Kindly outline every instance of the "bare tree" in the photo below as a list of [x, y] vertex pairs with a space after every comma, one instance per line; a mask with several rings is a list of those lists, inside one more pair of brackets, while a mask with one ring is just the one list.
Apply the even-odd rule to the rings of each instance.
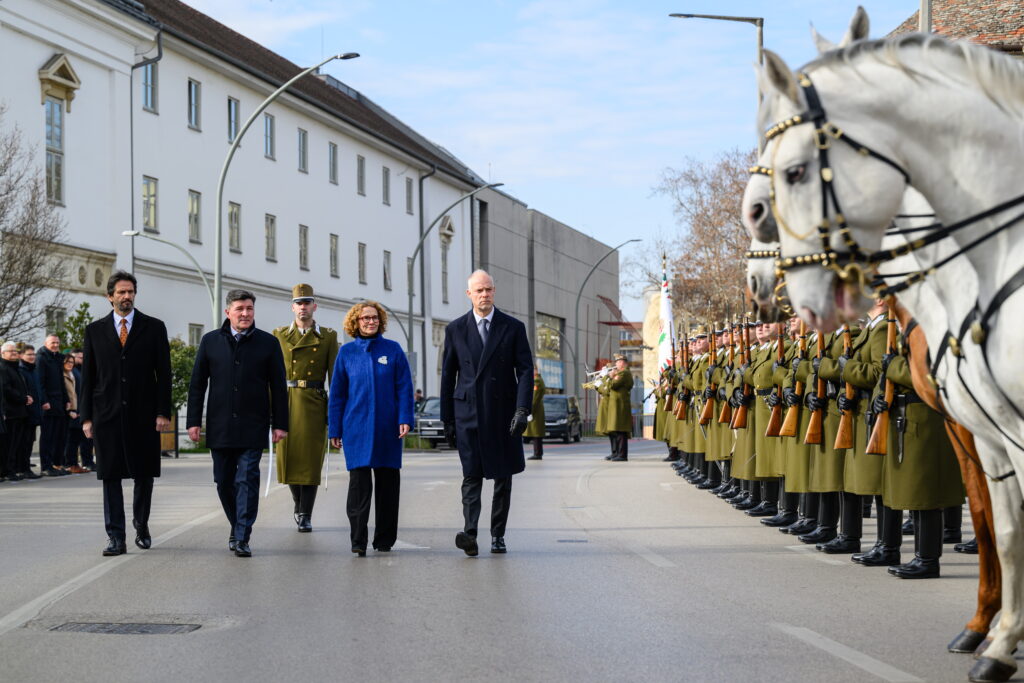
[[673, 202], [673, 211], [680, 229], [678, 233], [655, 240], [654, 250], [625, 264], [629, 274], [624, 280], [627, 285], [638, 289], [650, 284], [661, 284], [661, 254], [667, 252], [677, 318], [684, 311], [701, 319], [723, 320], [728, 314], [742, 314], [745, 300], [745, 252], [749, 246], [749, 239], [741, 221], [741, 204], [743, 192], [749, 176], [749, 168], [756, 160], [755, 152], [736, 149], [720, 153], [709, 162], [688, 158], [680, 168], [666, 168], [653, 192], [669, 196]]
[[45, 179], [17, 126], [7, 129], [2, 126], [4, 109], [0, 106], [0, 339], [18, 338], [40, 327], [47, 308], [62, 305], [66, 293], [61, 289], [65, 274], [64, 266], [53, 250], [53, 245], [65, 236], [64, 221], [47, 198]]

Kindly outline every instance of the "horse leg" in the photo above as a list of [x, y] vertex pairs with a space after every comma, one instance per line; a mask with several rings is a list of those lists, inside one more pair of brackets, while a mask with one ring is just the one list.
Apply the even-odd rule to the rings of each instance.
[[[993, 515], [995, 523], [995, 538], [1001, 565], [1004, 590], [1002, 592], [1002, 612], [990, 644], [969, 672], [969, 680], [978, 683], [1000, 683], [1008, 680], [1018, 669], [1012, 653], [1024, 632], [1021, 583], [1024, 566], [1024, 522], [1021, 518], [1023, 496], [1017, 476], [1012, 476], [1001, 481], [991, 481], [989, 488], [993, 505]], [[1004, 459], [1003, 467], [1008, 466]]]
[[1000, 608], [1001, 598], [1001, 577], [992, 524], [992, 502], [978, 459], [978, 455], [972, 434], [960, 425], [947, 421], [946, 427], [956, 452], [966, 490], [970, 512], [979, 550], [979, 581], [976, 613], [961, 632], [948, 646], [948, 651], [956, 653], [973, 653], [983, 641], [988, 632], [993, 618]]

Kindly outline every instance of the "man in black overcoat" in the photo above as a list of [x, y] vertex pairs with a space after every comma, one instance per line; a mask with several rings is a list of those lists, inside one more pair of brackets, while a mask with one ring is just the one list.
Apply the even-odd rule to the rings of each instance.
[[79, 408], [84, 436], [94, 440], [97, 478], [103, 483], [104, 512], [108, 543], [102, 554], [110, 556], [126, 553], [126, 531], [122, 479], [134, 479], [133, 506], [133, 526], [136, 532], [135, 544], [142, 549], [151, 548], [152, 538], [148, 527], [154, 478], [161, 475], [160, 432], [169, 428], [171, 411], [171, 369], [168, 336], [164, 322], [135, 309], [134, 302], [137, 292], [137, 279], [130, 273], [118, 270], [107, 281], [107, 296], [113, 309], [110, 314], [88, 325], [85, 331], [81, 402]]
[[54, 466], [63, 466], [63, 457], [68, 403], [69, 399], [63, 378], [63, 355], [60, 351], [60, 339], [57, 335], [51, 334], [45, 338], [44, 345], [37, 354], [36, 371], [41, 394], [42, 420], [40, 438], [40, 461], [42, 473], [47, 476], [55, 476], [66, 473]]
[[526, 469], [522, 441], [532, 403], [533, 381], [533, 359], [525, 327], [522, 322], [493, 308], [494, 281], [485, 271], [477, 270], [469, 277], [467, 293], [474, 309], [447, 325], [444, 343], [441, 385], [441, 416], [449, 444], [458, 448], [464, 476], [462, 494], [465, 528], [456, 535], [456, 546], [471, 556], [478, 555], [477, 528], [481, 507], [482, 480], [494, 479], [491, 519], [492, 553], [506, 553], [504, 537], [509, 512], [512, 476]]
[[251, 557], [249, 541], [257, 514], [260, 477], [260, 462], [271, 426], [273, 444], [288, 436], [288, 394], [281, 347], [276, 337], [255, 327], [254, 316], [255, 294], [236, 288], [227, 293], [226, 319], [221, 328], [204, 334], [197, 352], [188, 394], [187, 425], [189, 437], [197, 443], [200, 439], [204, 404], [209, 386], [209, 399], [206, 410], [206, 440], [211, 452], [218, 495], [231, 527], [228, 545], [237, 557]]
[[0, 348], [0, 390], [3, 396], [3, 415], [5, 430], [0, 436], [0, 478], [5, 477], [13, 482], [25, 478], [19, 467], [19, 450], [28, 418], [28, 407], [33, 400], [19, 367], [20, 363], [18, 350], [16, 342], [7, 341]]

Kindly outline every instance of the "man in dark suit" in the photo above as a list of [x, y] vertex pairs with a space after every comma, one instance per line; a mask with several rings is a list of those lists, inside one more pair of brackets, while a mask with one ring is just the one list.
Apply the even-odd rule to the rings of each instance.
[[134, 302], [137, 292], [137, 279], [130, 273], [118, 270], [107, 281], [107, 296], [114, 310], [110, 314], [88, 325], [85, 332], [81, 403], [79, 409], [84, 437], [94, 439], [98, 479], [102, 481], [105, 523], [109, 542], [102, 555], [113, 556], [126, 553], [126, 531], [122, 479], [134, 479], [133, 506], [133, 525], [136, 531], [135, 544], [142, 549], [150, 549], [152, 540], [148, 526], [154, 478], [160, 476], [160, 432], [169, 428], [171, 411], [171, 372], [168, 336], [164, 323], [135, 309]]
[[45, 338], [44, 345], [39, 351], [37, 358], [36, 369], [41, 395], [42, 422], [40, 437], [40, 459], [42, 475], [55, 476], [65, 473], [63, 469], [56, 469], [63, 465], [63, 454], [66, 428], [66, 411], [68, 407], [68, 398], [63, 378], [63, 356], [60, 351], [60, 339], [57, 335], [51, 334]]
[[288, 397], [283, 356], [279, 341], [271, 334], [256, 328], [254, 322], [255, 294], [236, 288], [227, 293], [226, 319], [221, 328], [204, 334], [197, 352], [189, 389], [186, 425], [190, 439], [199, 442], [204, 404], [209, 386], [209, 400], [206, 415], [206, 438], [212, 455], [218, 495], [231, 527], [228, 546], [239, 557], [251, 557], [249, 541], [257, 513], [260, 478], [260, 463], [269, 430], [273, 425], [272, 442], [277, 443], [288, 434]]
[[28, 407], [34, 401], [19, 367], [20, 362], [17, 344], [11, 340], [0, 346], [0, 389], [3, 395], [3, 415], [5, 430], [0, 436], [0, 481], [5, 477], [13, 482], [25, 478], [19, 467], [19, 450], [28, 418]]
[[18, 470], [24, 478], [33, 479], [40, 479], [40, 474], [33, 472], [31, 468], [31, 455], [36, 436], [36, 431], [42, 420], [42, 416], [39, 383], [35, 372], [36, 358], [36, 351], [33, 345], [24, 344], [20, 354], [20, 370], [28, 388], [28, 392], [33, 400], [28, 407], [28, 417], [26, 421], [18, 451]]
[[441, 385], [441, 415], [449, 445], [458, 448], [464, 476], [462, 494], [465, 527], [456, 537], [456, 546], [470, 556], [478, 555], [477, 528], [481, 507], [482, 480], [494, 479], [491, 519], [492, 553], [506, 553], [504, 537], [509, 512], [512, 476], [525, 469], [522, 439], [532, 402], [533, 384], [532, 380], [533, 360], [524, 324], [494, 308], [494, 281], [485, 271], [477, 270], [469, 277], [467, 293], [474, 309], [447, 325], [444, 343]]

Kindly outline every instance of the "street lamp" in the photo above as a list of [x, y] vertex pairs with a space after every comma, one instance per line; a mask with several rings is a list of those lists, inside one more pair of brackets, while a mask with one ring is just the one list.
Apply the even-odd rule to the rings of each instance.
[[[443, 217], [449, 211], [463, 201], [486, 189], [500, 187], [504, 183], [492, 183], [477, 188], [461, 196], [440, 212], [423, 232], [415, 249], [408, 261], [407, 273], [408, 279], [408, 326], [405, 330], [407, 337], [407, 352], [410, 358], [413, 354], [414, 335], [413, 318], [414, 274], [415, 260], [421, 251], [424, 243], [431, 230]], [[416, 382], [417, 364], [412, 363], [412, 381]]]
[[[581, 284], [579, 290], [576, 300], [575, 309], [575, 321], [574, 348], [579, 349], [579, 319], [580, 315], [579, 310], [581, 297], [586, 284], [591, 276], [602, 262], [612, 254], [627, 244], [643, 241], [637, 237], [626, 241], [611, 249], [605, 254], [593, 265]], [[575, 364], [574, 377], [574, 392], [580, 384], [579, 377], [579, 364], [577, 360]]]
[[133, 238], [137, 237], [141, 237], [172, 246], [177, 249], [182, 253], [191, 261], [205, 286], [210, 298], [213, 325], [213, 329], [217, 329], [221, 323], [221, 317], [218, 308], [218, 300], [205, 273], [198, 262], [188, 250], [174, 242], [143, 232], [136, 230], [127, 230], [120, 233], [124, 236]]
[[359, 57], [359, 53], [344, 53], [330, 56], [319, 63], [300, 72], [282, 85], [263, 101], [245, 122], [230, 146], [224, 161], [219, 177], [216, 198], [216, 228], [214, 282], [214, 294], [217, 301], [221, 301], [223, 284], [222, 279], [222, 210], [223, 192], [226, 175], [234, 154], [244, 135], [259, 115], [294, 83], [303, 77], [316, 70], [328, 62], [335, 59], [346, 60]]

